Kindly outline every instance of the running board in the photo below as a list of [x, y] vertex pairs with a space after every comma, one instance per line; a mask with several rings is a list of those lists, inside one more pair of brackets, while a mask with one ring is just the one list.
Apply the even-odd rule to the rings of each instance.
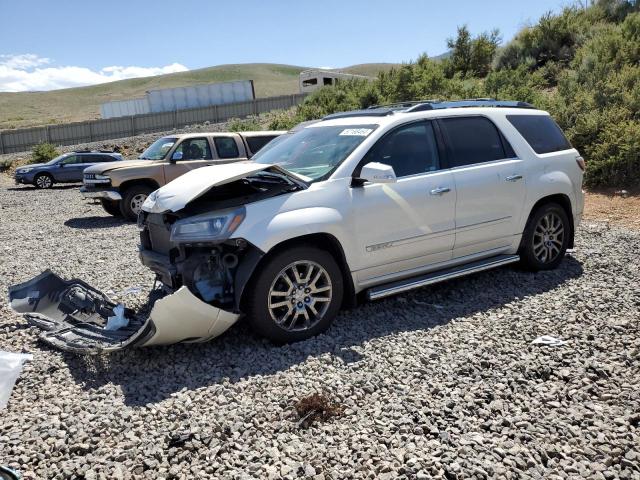
[[414, 289], [475, 273], [513, 263], [518, 262], [521, 258], [517, 255], [500, 255], [434, 272], [419, 276], [388, 283], [371, 288], [367, 292], [368, 300], [375, 300]]

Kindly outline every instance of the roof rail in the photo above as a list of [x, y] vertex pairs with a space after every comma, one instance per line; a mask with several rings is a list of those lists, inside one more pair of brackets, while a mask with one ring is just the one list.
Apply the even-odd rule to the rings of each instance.
[[439, 100], [426, 100], [402, 102], [384, 105], [376, 105], [363, 110], [359, 110], [335, 113], [325, 116], [323, 120], [342, 118], [365, 116], [385, 116], [393, 114], [396, 112], [405, 113], [424, 111], [429, 110], [454, 108], [475, 107], [517, 108], [536, 109], [533, 105], [526, 102], [505, 100], [498, 100], [491, 98], [476, 98], [472, 99], [445, 101]]
[[371, 108], [371, 109], [348, 111], [346, 112], [340, 112], [328, 115], [322, 118], [324, 120], [353, 117], [364, 116], [386, 116], [392, 114], [394, 110], [387, 108]]
[[427, 102], [417, 104], [408, 108], [405, 112], [413, 112], [427, 110], [453, 108], [476, 107], [492, 107], [515, 108], [523, 108], [534, 109], [535, 107], [527, 102], [503, 100], [498, 100], [490, 98], [478, 98], [474, 99], [470, 99], [449, 101]]

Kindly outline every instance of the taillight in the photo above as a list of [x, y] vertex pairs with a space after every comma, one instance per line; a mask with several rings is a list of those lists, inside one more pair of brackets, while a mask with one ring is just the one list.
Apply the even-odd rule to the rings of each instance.
[[581, 156], [577, 156], [576, 159], [576, 161], [580, 169], [584, 172], [586, 168], [586, 164], [584, 158]]

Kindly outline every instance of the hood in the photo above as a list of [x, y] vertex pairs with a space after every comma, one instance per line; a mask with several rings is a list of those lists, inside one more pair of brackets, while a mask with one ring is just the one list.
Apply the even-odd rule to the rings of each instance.
[[46, 164], [44, 163], [36, 163], [34, 164], [27, 164], [20, 166], [16, 168], [16, 171], [18, 171], [29, 168], [38, 168], [46, 166]]
[[85, 169], [83, 173], [101, 174], [116, 169], [131, 167], [149, 166], [155, 163], [155, 161], [147, 160], [123, 160], [119, 161], [116, 161], [96, 164]]
[[296, 183], [304, 185], [303, 181], [280, 167], [276, 165], [251, 162], [238, 162], [205, 167], [188, 172], [150, 194], [142, 207], [145, 212], [152, 213], [177, 212], [183, 208], [190, 202], [201, 196], [214, 187], [226, 184], [265, 170], [276, 171], [286, 176]]

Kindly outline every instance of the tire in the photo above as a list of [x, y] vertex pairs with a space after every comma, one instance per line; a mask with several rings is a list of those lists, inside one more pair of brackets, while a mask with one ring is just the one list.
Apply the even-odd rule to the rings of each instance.
[[100, 202], [105, 212], [113, 216], [121, 216], [121, 213], [119, 204], [117, 201], [113, 201], [105, 199], [100, 199]]
[[51, 189], [54, 183], [53, 177], [50, 174], [42, 173], [37, 175], [34, 179], [34, 186], [39, 189]]
[[122, 216], [131, 221], [136, 221], [139, 209], [144, 201], [153, 190], [152, 188], [144, 185], [135, 185], [130, 187], [124, 192], [122, 200], [119, 202], [119, 206]]
[[[251, 326], [256, 333], [277, 343], [290, 343], [310, 338], [328, 329], [336, 316], [341, 306], [343, 297], [343, 278], [341, 270], [331, 254], [318, 248], [300, 246], [281, 251], [275, 254], [262, 265], [245, 290], [249, 295], [244, 303], [244, 309]], [[297, 269], [299, 282], [297, 280], [293, 268]], [[289, 283], [284, 280], [285, 274], [289, 277]], [[275, 295], [271, 292], [281, 293]]]
[[565, 211], [558, 203], [548, 203], [541, 206], [532, 213], [528, 221], [523, 235], [520, 253], [521, 263], [527, 269], [533, 271], [554, 269], [560, 264], [565, 255], [571, 234], [571, 224]]

